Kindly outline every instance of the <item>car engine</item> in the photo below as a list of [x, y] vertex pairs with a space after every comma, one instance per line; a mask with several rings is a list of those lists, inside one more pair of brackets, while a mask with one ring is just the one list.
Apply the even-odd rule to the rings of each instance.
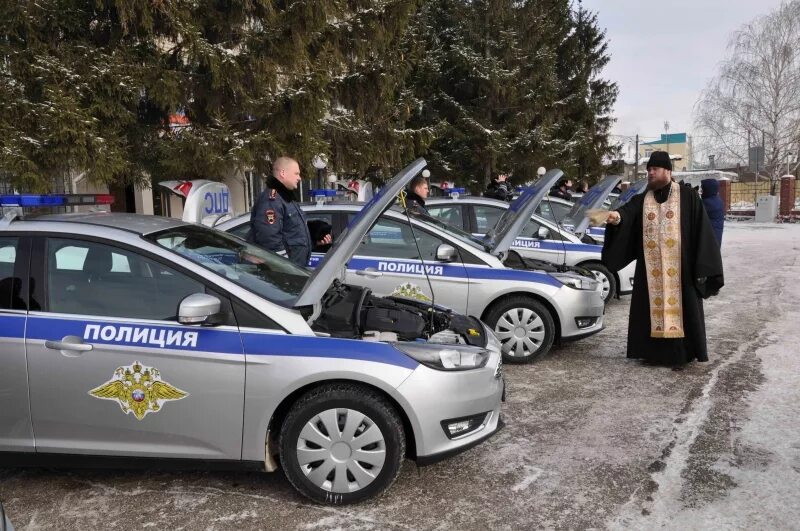
[[465, 316], [444, 308], [420, 301], [396, 297], [380, 297], [373, 295], [370, 289], [335, 282], [322, 299], [322, 312], [312, 325], [314, 331], [341, 338], [359, 339], [413, 341], [422, 340], [435, 343], [454, 343], [485, 347], [487, 342], [482, 324], [477, 318]]

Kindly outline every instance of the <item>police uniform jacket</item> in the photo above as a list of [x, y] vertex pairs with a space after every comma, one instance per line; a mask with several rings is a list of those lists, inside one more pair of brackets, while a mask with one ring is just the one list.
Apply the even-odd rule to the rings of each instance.
[[269, 250], [286, 255], [292, 262], [303, 267], [307, 266], [311, 254], [312, 244], [310, 235], [305, 216], [299, 205], [294, 199], [292, 192], [284, 187], [275, 177], [271, 176], [267, 179], [267, 187], [257, 199], [251, 212], [252, 237], [255, 243]]
[[418, 214], [429, 215], [429, 214], [425, 206], [425, 200], [419, 195], [412, 191], [408, 190], [406, 197], [406, 207], [411, 213]]

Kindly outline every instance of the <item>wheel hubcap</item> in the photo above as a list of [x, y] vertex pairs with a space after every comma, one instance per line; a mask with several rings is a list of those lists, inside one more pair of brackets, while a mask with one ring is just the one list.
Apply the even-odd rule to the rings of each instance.
[[508, 355], [522, 357], [532, 355], [541, 348], [546, 336], [544, 322], [536, 312], [527, 308], [515, 308], [509, 310], [501, 316], [495, 326], [495, 333], [502, 343], [502, 351]]
[[386, 447], [383, 434], [376, 424], [367, 416], [355, 410], [349, 409], [329, 409], [311, 418], [302, 429], [297, 442], [297, 456], [300, 467], [305, 476], [314, 484], [324, 490], [336, 493], [345, 493], [357, 491], [364, 488], [375, 480], [382, 470], [386, 456]]
[[603, 301], [607, 300], [610, 294], [611, 287], [610, 282], [607, 276], [602, 273], [597, 271], [593, 271], [594, 274], [597, 280], [601, 283], [602, 287], [602, 297]]

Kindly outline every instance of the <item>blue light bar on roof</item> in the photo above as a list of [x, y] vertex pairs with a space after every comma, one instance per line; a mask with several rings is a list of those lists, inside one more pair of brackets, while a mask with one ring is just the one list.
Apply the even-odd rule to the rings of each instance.
[[311, 197], [336, 197], [337, 193], [336, 190], [324, 189], [312, 189], [309, 193]]
[[113, 195], [107, 194], [9, 194], [7, 195], [0, 195], [0, 206], [5, 207], [50, 207], [80, 205], [94, 205], [111, 204], [115, 201]]

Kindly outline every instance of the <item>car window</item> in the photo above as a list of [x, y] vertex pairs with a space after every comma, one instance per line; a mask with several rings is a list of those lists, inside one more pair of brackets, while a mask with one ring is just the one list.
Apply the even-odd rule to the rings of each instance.
[[[55, 253], [56, 263], [57, 270], [67, 270], [82, 271], [83, 267], [88, 251], [87, 247], [74, 245], [72, 246], [66, 246], [60, 249]], [[111, 252], [112, 263], [111, 272], [131, 272], [127, 257], [119, 253]]]
[[434, 217], [448, 224], [460, 229], [464, 230], [464, 222], [461, 205], [439, 205], [437, 206], [431, 206], [427, 208], [429, 214]]
[[572, 207], [569, 205], [554, 201], [549, 201], [546, 197], [539, 205], [536, 210], [536, 214], [556, 223], [563, 223], [565, 219], [568, 215]]
[[230, 234], [234, 235], [247, 241], [249, 241], [251, 234], [251, 224], [249, 220], [227, 231]]
[[481, 234], [485, 234], [494, 227], [502, 215], [505, 211], [504, 208], [485, 205], [473, 205], [477, 223], [477, 231]]
[[[519, 235], [521, 237], [539, 239], [539, 230], [543, 225], [536, 221], [531, 219], [523, 228]], [[558, 232], [551, 230], [545, 226], [549, 233], [548, 237], [544, 239], [561, 241], [563, 238]]]
[[14, 272], [17, 256], [18, 238], [0, 238], [0, 309], [18, 309], [22, 310], [26, 309], [26, 304], [22, 297], [22, 279], [14, 276]]
[[205, 292], [203, 284], [153, 260], [133, 252], [97, 242], [55, 238], [49, 238], [47, 244], [47, 307], [50, 312], [115, 317], [177, 321], [178, 305], [189, 294]]
[[287, 259], [253, 244], [248, 243], [232, 236], [228, 233], [192, 225], [188, 225], [148, 235], [146, 238], [160, 246], [185, 258], [204, 268], [224, 277], [238, 285], [260, 296], [284, 306], [291, 307], [299, 296], [310, 274], [306, 269], [297, 266]]
[[382, 218], [378, 220], [369, 233], [365, 236], [357, 254], [363, 255], [392, 258], [419, 259], [421, 254], [423, 260], [434, 260], [437, 247], [446, 242], [419, 228], [412, 230], [409, 225], [392, 220]]

